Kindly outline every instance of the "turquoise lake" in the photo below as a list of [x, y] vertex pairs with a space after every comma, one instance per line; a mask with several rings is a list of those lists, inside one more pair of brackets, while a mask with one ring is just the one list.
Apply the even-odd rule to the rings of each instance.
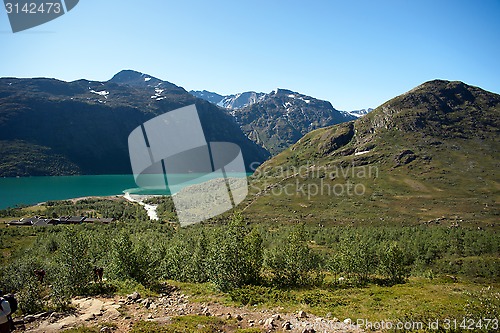
[[[133, 175], [98, 175], [64, 176], [24, 177], [14, 178], [0, 178], [0, 209], [11, 207], [22, 204], [34, 204], [51, 200], [62, 200], [90, 196], [102, 196], [123, 195], [126, 191], [131, 193], [146, 194], [168, 194], [176, 192], [188, 184], [195, 184], [215, 177], [207, 175], [201, 177], [193, 176], [193, 174], [178, 174], [176, 183], [180, 185], [170, 186], [170, 191], [157, 191], [138, 189], [135, 183]], [[250, 174], [238, 173], [234, 173], [227, 176], [240, 178], [248, 176]]]

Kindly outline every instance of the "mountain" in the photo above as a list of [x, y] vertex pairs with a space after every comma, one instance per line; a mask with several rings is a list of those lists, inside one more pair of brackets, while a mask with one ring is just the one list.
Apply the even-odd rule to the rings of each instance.
[[206, 91], [189, 91], [195, 96], [206, 100], [224, 108], [233, 116], [250, 139], [259, 144], [274, 155], [284, 150], [309, 131], [319, 128], [352, 120], [370, 112], [373, 109], [365, 109], [348, 112], [335, 110], [330, 103], [286, 89], [277, 89], [269, 94], [249, 92], [226, 96]]
[[211, 92], [205, 90], [201, 91], [193, 91], [193, 90], [189, 92], [194, 96], [208, 101], [221, 107], [232, 110], [241, 108], [255, 103], [261, 99], [261, 98], [267, 94], [264, 93], [257, 93], [252, 91], [235, 94], [224, 96]]
[[368, 109], [355, 110], [351, 111], [346, 111], [350, 114], [358, 118], [365, 115], [369, 113], [374, 110], [372, 108], [368, 108]]
[[257, 102], [240, 109], [233, 110], [230, 112], [235, 118], [249, 138], [261, 145], [266, 149], [273, 154], [277, 154], [287, 148], [298, 140], [305, 134], [315, 129], [344, 122], [355, 119], [355, 117], [344, 112], [338, 111], [331, 106], [330, 102], [320, 100], [299, 93], [284, 89], [277, 89], [273, 92], [265, 95], [259, 98]]
[[25, 176], [79, 174], [121, 174], [132, 173], [128, 153], [128, 136], [132, 130], [153, 117], [178, 108], [192, 104], [196, 104], [207, 141], [226, 141], [236, 143], [241, 147], [246, 164], [264, 161], [270, 154], [247, 138], [232, 117], [211, 103], [194, 97], [182, 88], [170, 83], [139, 72], [127, 70], [115, 75], [111, 80], [104, 82], [81, 80], [69, 82], [45, 78], [22, 79], [16, 78], [0, 78], [0, 176]]
[[217, 104], [223, 100], [226, 96], [223, 96], [216, 93], [204, 90], [202, 91], [196, 91], [192, 90], [188, 92], [198, 98], [203, 99], [209, 102], [217, 105]]
[[263, 98], [267, 94], [263, 93], [258, 93], [252, 91], [231, 95], [225, 96], [217, 105], [225, 108], [234, 110], [242, 108], [256, 103]]
[[260, 221], [302, 222], [307, 221], [324, 224], [395, 224], [404, 225], [427, 224], [443, 224], [453, 227], [464, 225], [481, 227], [498, 224], [500, 179], [498, 174], [500, 157], [500, 95], [456, 81], [434, 80], [423, 84], [386, 102], [368, 114], [356, 120], [312, 131], [300, 139], [297, 143], [263, 164], [255, 173], [251, 186], [253, 193], [248, 199], [244, 211]]

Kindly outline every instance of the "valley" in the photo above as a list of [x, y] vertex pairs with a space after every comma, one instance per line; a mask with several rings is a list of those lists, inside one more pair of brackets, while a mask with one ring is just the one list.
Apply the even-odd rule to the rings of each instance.
[[[200, 118], [210, 119], [206, 132], [218, 139], [242, 144], [243, 154], [258, 155], [262, 163], [248, 179], [249, 196], [237, 208], [195, 225], [181, 229], [172, 196], [152, 197], [139, 202], [121, 197], [52, 201], [0, 210], [1, 289], [19, 295], [20, 311], [15, 318], [23, 331], [36, 332], [66, 330], [67, 332], [350, 332], [372, 331], [373, 323], [437, 323], [445, 331], [445, 323], [499, 318], [499, 161], [500, 96], [460, 82], [434, 79], [390, 100], [361, 117], [331, 125], [335, 111], [329, 103], [281, 89], [257, 103], [230, 111], [191, 97], [183, 89], [147, 75], [125, 71], [103, 86], [83, 92], [82, 84], [41, 81], [40, 94], [48, 94], [48, 82], [79, 92], [65, 92], [71, 101], [59, 101], [44, 112], [27, 100], [23, 106], [5, 109], [0, 124], [3, 124], [2, 150], [17, 153], [5, 156], [1, 169], [4, 175], [66, 174], [128, 169], [125, 142], [117, 146], [119, 154], [101, 159], [109, 145], [95, 152], [75, 144], [85, 137], [104, 135], [100, 140], [123, 140], [126, 128], [138, 125], [124, 120], [122, 112], [142, 121], [174, 106], [193, 102], [200, 107]], [[75, 111], [78, 124], [84, 124], [90, 104], [97, 114], [110, 115], [106, 121], [120, 121], [124, 128], [87, 126], [82, 134], [61, 133], [77, 141], [66, 141], [67, 146], [56, 145], [55, 137], [8, 130], [30, 118], [46, 127], [44, 119], [72, 121], [71, 118], [57, 118]], [[50, 227], [14, 226], [6, 222], [28, 216], [113, 218], [113, 224], [83, 223]], [[29, 163], [30, 157], [48, 152], [63, 164], [47, 167]], [[303, 124], [314, 116], [323, 121], [302, 136]], [[93, 275], [93, 267], [103, 267], [104, 280], [96, 281]], [[33, 268], [48, 272], [42, 284], [33, 275]], [[56, 105], [79, 99], [81, 110]], [[173, 103], [179, 97], [179, 104], [146, 106], [144, 94], [155, 103]], [[283, 128], [280, 124], [290, 103], [290, 122]], [[115, 92], [121, 90], [138, 98], [124, 101]], [[144, 304], [129, 299], [136, 292], [149, 301]], [[491, 326], [479, 325], [477, 331], [491, 332]], [[315, 106], [301, 114], [301, 104]], [[90, 157], [93, 163], [83, 163], [77, 157]], [[263, 122], [271, 125], [261, 129], [252, 127]], [[270, 136], [269, 128], [284, 129], [288, 137], [280, 129]], [[406, 330], [433, 330], [417, 326]]]

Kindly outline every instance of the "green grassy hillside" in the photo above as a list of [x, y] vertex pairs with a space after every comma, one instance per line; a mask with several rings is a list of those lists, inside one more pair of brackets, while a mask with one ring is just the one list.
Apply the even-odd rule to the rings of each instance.
[[495, 224], [498, 220], [500, 192], [499, 166], [500, 96], [462, 83], [436, 80], [424, 84], [383, 104], [369, 114], [355, 121], [317, 130], [306, 135], [290, 148], [262, 165], [256, 172], [252, 184], [252, 193], [244, 207], [247, 214], [266, 221], [303, 221], [327, 224], [421, 224], [426, 223], [452, 225], [462, 224], [482, 226]]

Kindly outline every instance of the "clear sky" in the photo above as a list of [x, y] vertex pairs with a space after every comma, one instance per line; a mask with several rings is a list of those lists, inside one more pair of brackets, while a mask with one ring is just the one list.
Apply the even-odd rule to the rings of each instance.
[[188, 90], [207, 90], [227, 94], [251, 90], [269, 92], [278, 86], [330, 101], [336, 109], [347, 110], [373, 107], [426, 81], [437, 78], [462, 81], [498, 93], [500, 88], [500, 0], [465, 1], [461, 0], [329, 1], [259, 0], [255, 1], [127, 0], [80, 0], [79, 4], [67, 14], [44, 25], [14, 34], [10, 30], [6, 11], [0, 7], [0, 77], [52, 77], [68, 81], [79, 79], [108, 80], [121, 69], [134, 69], [177, 84]]

